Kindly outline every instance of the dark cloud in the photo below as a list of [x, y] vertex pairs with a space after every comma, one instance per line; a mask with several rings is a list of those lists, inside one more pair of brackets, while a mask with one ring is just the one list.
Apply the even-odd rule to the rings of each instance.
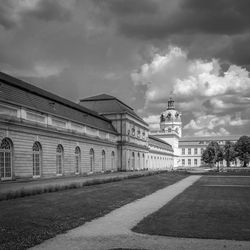
[[144, 15], [145, 13], [148, 14], [157, 13], [158, 7], [156, 1], [148, 0], [135, 0], [137, 1], [131, 0], [94, 0], [95, 4], [103, 9], [103, 8], [110, 11], [111, 12], [118, 17], [124, 16], [128, 16], [142, 14]]
[[68, 21], [72, 16], [72, 11], [71, 6], [75, 2], [71, 1], [67, 4], [63, 1], [57, 0], [41, 0], [32, 4], [24, 1], [6, 0], [1, 3], [0, 8], [0, 25], [7, 30], [14, 28], [22, 24], [24, 20], [28, 19], [28, 21], [32, 21], [29, 19], [36, 19], [46, 21]]
[[183, 33], [193, 33], [226, 34], [238, 34], [249, 30], [250, 26], [250, 6], [248, 0], [214, 0], [206, 1], [194, 0], [178, 1], [179, 5], [172, 7], [171, 1], [154, 1], [149, 3], [148, 1], [126, 1], [125, 0], [112, 1], [101, 1], [108, 10], [107, 14], [116, 23], [120, 32], [128, 36], [146, 38], [163, 38], [172, 34]]
[[16, 22], [13, 18], [11, 14], [12, 10], [13, 10], [13, 6], [11, 2], [9, 1], [5, 1], [1, 3], [0, 8], [0, 26], [7, 30], [15, 26], [15, 22]]
[[64, 6], [63, 2], [52, 0], [40, 0], [37, 5], [34, 9], [30, 10], [23, 11], [22, 15], [26, 17], [28, 16], [46, 21], [69, 21], [72, 15], [71, 9], [67, 8], [69, 7]]

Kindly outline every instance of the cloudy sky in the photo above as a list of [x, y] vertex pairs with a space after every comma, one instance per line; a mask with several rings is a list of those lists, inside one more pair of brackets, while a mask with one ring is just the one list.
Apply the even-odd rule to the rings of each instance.
[[250, 134], [250, 7], [249, 0], [212, 0], [206, 1], [194, 0], [31, 0], [4, 0], [0, 6], [0, 70], [22, 79], [76, 102], [81, 98], [102, 93], [114, 95], [133, 107], [153, 128], [157, 128], [160, 114], [166, 107], [168, 96], [172, 91], [178, 109], [183, 113], [184, 135], [205, 135]]

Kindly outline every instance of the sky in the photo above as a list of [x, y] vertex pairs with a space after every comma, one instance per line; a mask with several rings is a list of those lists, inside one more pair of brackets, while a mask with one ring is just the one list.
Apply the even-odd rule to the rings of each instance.
[[212, 0], [206, 1], [194, 0], [6, 0], [0, 4], [0, 71], [10, 74], [75, 102], [82, 98], [104, 93], [115, 96], [134, 108], [135, 111], [149, 123], [152, 129], [158, 129], [160, 115], [167, 107], [167, 101], [170, 95], [175, 99], [177, 108], [182, 114], [183, 136], [215, 136], [232, 134], [237, 135], [250, 135], [250, 5], [249, 0]]

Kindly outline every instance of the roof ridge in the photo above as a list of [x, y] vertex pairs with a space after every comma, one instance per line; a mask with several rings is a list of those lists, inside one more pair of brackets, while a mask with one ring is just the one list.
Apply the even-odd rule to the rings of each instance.
[[36, 86], [21, 79], [12, 76], [0, 71], [0, 80], [9, 84], [13, 85], [18, 88], [23, 89], [29, 92], [33, 93], [37, 95], [60, 103], [64, 105], [80, 111], [94, 116], [98, 118], [106, 121], [110, 123], [111, 123], [110, 120], [100, 115], [96, 112], [80, 105], [76, 103], [65, 98], [43, 89]]

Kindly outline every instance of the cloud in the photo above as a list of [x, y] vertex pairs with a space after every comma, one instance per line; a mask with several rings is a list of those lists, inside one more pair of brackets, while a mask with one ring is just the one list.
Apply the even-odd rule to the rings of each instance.
[[75, 1], [76, 0], [68, 0], [70, 1], [62, 0], [9, 0], [1, 2], [0, 11], [1, 15], [0, 16], [0, 25], [6, 29], [10, 29], [20, 25], [25, 19], [38, 19], [46, 21], [67, 21], [70, 19], [72, 12], [72, 7]]
[[151, 115], [149, 116], [144, 118], [144, 121], [148, 123], [151, 130], [159, 130], [160, 126], [159, 127], [160, 117], [159, 115]]
[[105, 10], [105, 17], [108, 18], [115, 23], [119, 32], [128, 36], [147, 39], [157, 38], [160, 39], [164, 38], [170, 35], [181, 33], [190, 33], [225, 34], [229, 35], [234, 34], [238, 34], [248, 30], [249, 26], [250, 16], [249, 17], [250, 8], [247, 0], [237, 1], [239, 0], [214, 0], [203, 2], [205, 1], [193, 0], [172, 0], [168, 1], [158, 0], [152, 1], [113, 0], [109, 1], [95, 1], [96, 5]]
[[[180, 48], [171, 46], [163, 53], [156, 52], [151, 61], [142, 65], [139, 69], [135, 70], [131, 73], [131, 78], [136, 86], [145, 86], [145, 98], [144, 111], [140, 113], [149, 114], [148, 118], [152, 128], [156, 126], [156, 120], [154, 115], [157, 111], [159, 115], [166, 109], [167, 98], [172, 90], [177, 104], [177, 108], [183, 113], [184, 130], [188, 133], [194, 134], [204, 130], [207, 134], [214, 130], [225, 134], [226, 132], [222, 130], [227, 128], [231, 131], [234, 127], [245, 126], [249, 123], [250, 117], [248, 110], [250, 106], [250, 78], [249, 73], [245, 68], [235, 65], [230, 65], [224, 72], [219, 59], [206, 60], [189, 58], [188, 53]], [[244, 120], [238, 117], [239, 112], [246, 117]], [[163, 110], [163, 103], [165, 107]]]
[[237, 115], [234, 119], [229, 115], [221, 116], [219, 117], [215, 115], [207, 115], [199, 116], [196, 120], [192, 119], [189, 123], [184, 126], [184, 129], [192, 129], [197, 130], [206, 129], [213, 130], [217, 128], [217, 127], [226, 126], [242, 126], [250, 122], [250, 119], [246, 120], [242, 120], [240, 116], [242, 115], [239, 113], [237, 113]]
[[208, 58], [215, 57], [220, 58], [226, 62], [242, 65], [250, 67], [250, 56], [249, 50], [250, 36], [249, 32], [250, 28], [250, 6], [248, 0], [213, 0], [209, 1], [191, 0], [173, 0], [135, 1], [113, 0], [99, 1], [97, 0], [93, 2], [97, 8], [98, 18], [109, 27], [113, 27], [119, 35], [144, 42], [150, 42], [155, 45], [165, 47], [171, 43], [186, 48], [192, 56], [197, 57]]
[[200, 130], [194, 133], [195, 136], [223, 136], [231, 134], [225, 129], [224, 128], [220, 128], [219, 131], [215, 132], [217, 131], [211, 131], [210, 129], [210, 131], [207, 129]]

